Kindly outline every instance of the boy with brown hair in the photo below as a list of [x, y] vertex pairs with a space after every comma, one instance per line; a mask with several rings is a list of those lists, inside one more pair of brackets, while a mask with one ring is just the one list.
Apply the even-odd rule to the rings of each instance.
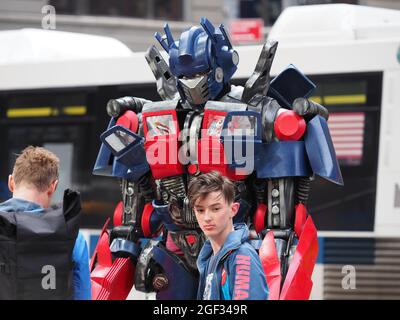
[[[57, 187], [59, 175], [59, 158], [53, 153], [43, 148], [30, 146], [23, 150], [16, 160], [13, 171], [8, 180], [8, 187], [13, 194], [12, 198], [0, 204], [0, 240], [5, 239], [5, 243], [14, 243], [13, 247], [17, 248], [14, 253], [4, 252], [5, 246], [0, 246], [0, 263], [6, 272], [0, 276], [4, 291], [0, 289], [0, 298], [9, 299], [64, 299], [68, 298], [83, 299], [91, 299], [91, 289], [87, 246], [82, 234], [78, 232], [78, 218], [80, 211], [80, 198], [78, 193], [67, 189], [64, 195], [64, 202], [62, 206], [51, 206], [52, 197]], [[54, 261], [54, 267], [55, 279], [46, 278], [46, 270], [50, 270]], [[18, 274], [13, 271], [16, 265], [18, 269]]]
[[198, 292], [198, 299], [209, 300], [266, 300], [268, 296], [268, 290], [264, 273], [258, 254], [249, 242], [249, 230], [245, 223], [233, 224], [233, 218], [239, 210], [239, 203], [234, 202], [235, 194], [234, 184], [227, 178], [214, 171], [196, 177], [190, 182], [188, 192], [189, 203], [193, 208], [200, 227], [208, 239], [205, 243], [198, 257], [197, 264], [200, 274], [200, 280]]

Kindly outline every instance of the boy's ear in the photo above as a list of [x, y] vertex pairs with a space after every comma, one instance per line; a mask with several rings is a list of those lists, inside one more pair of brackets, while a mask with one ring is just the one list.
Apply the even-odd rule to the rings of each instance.
[[55, 192], [58, 185], [59, 180], [58, 182], [58, 180], [54, 180], [51, 184], [49, 188], [47, 193], [48, 193], [49, 196], [53, 196], [51, 195]]
[[11, 193], [14, 193], [15, 187], [15, 183], [12, 175], [10, 174], [8, 178], [8, 187]]
[[231, 206], [232, 218], [236, 215], [239, 209], [240, 205], [241, 204], [237, 202], [233, 202]]

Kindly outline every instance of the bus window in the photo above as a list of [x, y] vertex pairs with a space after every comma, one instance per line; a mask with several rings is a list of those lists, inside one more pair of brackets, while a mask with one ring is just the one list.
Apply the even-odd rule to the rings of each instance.
[[113, 214], [115, 206], [121, 200], [121, 193], [118, 179], [93, 175], [92, 171], [100, 145], [100, 135], [107, 127], [109, 120], [106, 110], [106, 105], [109, 100], [128, 95], [142, 97], [153, 100], [159, 100], [155, 84], [142, 84], [77, 88], [29, 90], [0, 93], [0, 148], [7, 151], [0, 153], [0, 202], [4, 201], [11, 196], [7, 186], [8, 175], [11, 171], [17, 154], [28, 145], [42, 146], [51, 150], [59, 156], [61, 164], [60, 181], [53, 201], [57, 202], [62, 200], [64, 188], [73, 188], [81, 192], [83, 214], [80, 225], [85, 228], [101, 228], [105, 220]]
[[309, 206], [310, 212], [319, 230], [334, 231], [372, 231], [374, 224], [377, 175], [378, 154], [380, 111], [382, 89], [382, 73], [355, 73], [317, 76], [310, 76], [310, 78], [317, 86], [316, 92], [310, 99], [322, 104], [328, 108], [330, 114], [328, 123], [338, 160], [341, 168], [345, 186], [334, 185], [318, 177], [313, 181], [310, 197]]
[[[91, 147], [97, 121], [93, 114], [91, 102], [96, 91], [93, 87], [84, 89], [68, 89], [62, 90], [46, 89], [10, 92], [1, 94], [2, 106], [1, 126], [0, 131], [2, 138], [0, 142], [2, 150], [7, 150], [0, 155], [0, 160], [4, 165], [0, 169], [0, 181], [4, 184], [7, 180], [8, 175], [12, 170], [17, 155], [28, 145], [42, 146], [54, 152], [60, 159], [60, 174], [58, 187], [53, 199], [54, 203], [62, 201], [63, 193], [66, 188], [73, 188], [81, 192], [83, 203], [87, 200], [86, 194], [90, 181], [92, 164], [89, 162], [96, 157], [91, 154], [95, 148]], [[0, 202], [11, 196], [2, 191]]]

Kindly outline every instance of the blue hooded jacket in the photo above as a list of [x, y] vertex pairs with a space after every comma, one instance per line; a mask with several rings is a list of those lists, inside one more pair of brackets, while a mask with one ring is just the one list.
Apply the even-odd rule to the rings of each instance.
[[[88, 251], [86, 241], [80, 232], [78, 233], [72, 255], [73, 263], [74, 261], [73, 275], [74, 297], [75, 300], [91, 300], [91, 287], [89, 267], [89, 262]], [[34, 214], [43, 212], [43, 208], [37, 204], [23, 199], [12, 198], [0, 204], [0, 211], [9, 212], [21, 211]]]
[[197, 298], [201, 300], [264, 300], [268, 299], [268, 289], [264, 273], [259, 256], [256, 251], [249, 242], [249, 230], [245, 223], [239, 223], [234, 225], [234, 230], [228, 236], [224, 244], [214, 257], [210, 241], [206, 241], [201, 251], [197, 260], [197, 264], [200, 274], [200, 280]]

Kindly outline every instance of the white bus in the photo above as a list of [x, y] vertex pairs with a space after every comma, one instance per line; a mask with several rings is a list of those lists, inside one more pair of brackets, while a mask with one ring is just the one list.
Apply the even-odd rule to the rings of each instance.
[[[365, 299], [400, 298], [400, 151], [398, 147], [400, 139], [400, 109], [400, 11], [348, 5], [321, 5], [315, 6], [290, 7], [283, 12], [268, 36], [279, 43], [272, 70], [274, 76], [291, 63], [307, 75], [318, 87], [311, 98], [327, 107], [330, 112], [329, 125], [341, 167], [345, 185], [340, 187], [317, 178], [313, 183], [309, 204], [310, 211], [319, 231], [319, 256], [314, 275], [313, 299]], [[108, 121], [105, 106], [109, 99], [128, 95], [158, 100], [154, 78], [142, 53], [133, 53], [120, 42], [109, 38], [53, 31], [25, 29], [0, 32], [0, 146], [0, 202], [7, 197], [6, 179], [13, 162], [14, 154], [29, 144], [42, 145], [55, 150], [61, 155], [64, 185], [73, 186], [82, 192], [84, 214], [83, 225], [92, 252], [95, 246], [99, 229], [112, 212], [120, 197], [118, 182], [91, 174], [100, 143], [99, 136], [105, 129]], [[240, 61], [233, 83], [242, 85], [252, 73], [262, 46], [238, 46]]]

